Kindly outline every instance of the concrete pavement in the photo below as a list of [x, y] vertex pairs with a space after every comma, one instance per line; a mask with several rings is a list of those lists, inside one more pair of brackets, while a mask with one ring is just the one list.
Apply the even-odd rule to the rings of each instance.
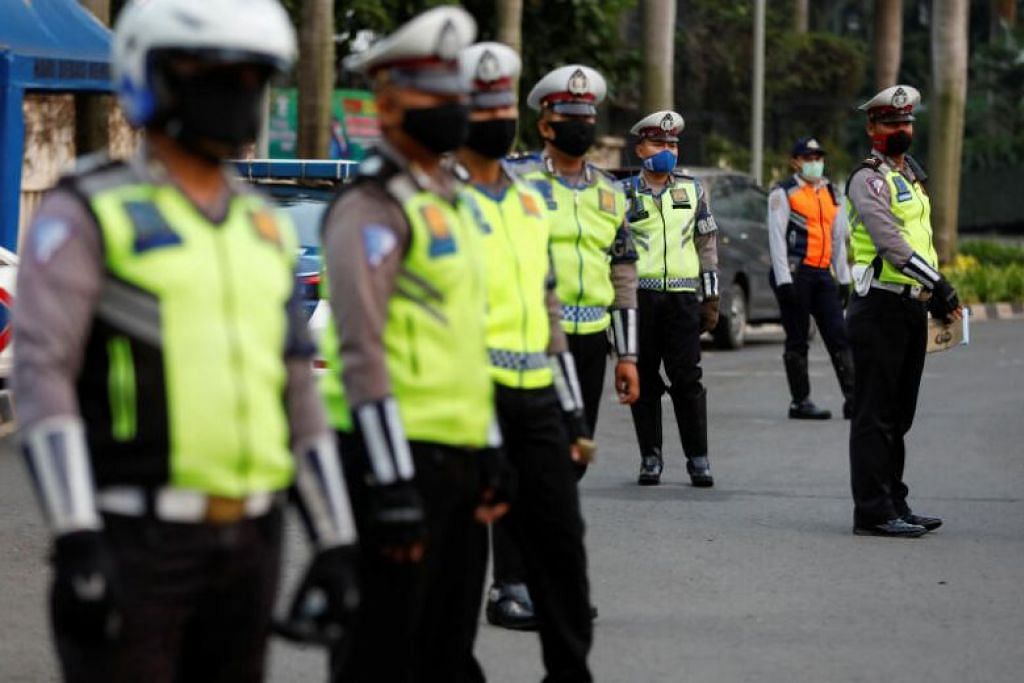
[[[847, 460], [848, 422], [796, 423], [784, 419], [787, 402], [779, 338], [770, 336], [739, 352], [707, 351], [704, 374], [709, 393], [714, 490], [690, 488], [672, 421], [666, 423], [666, 470], [661, 487], [641, 488], [634, 484], [638, 461], [629, 413], [607, 396], [599, 428], [600, 460], [582, 482], [594, 600], [600, 611], [592, 660], [597, 681], [683, 681], [696, 683], [893, 681], [943, 683], [1018, 681], [1024, 668], [1024, 456], [1024, 322], [976, 324], [971, 347], [929, 357], [915, 426], [910, 435], [907, 474], [914, 510], [944, 517], [947, 525], [934, 534], [911, 541], [852, 537]], [[0, 681], [42, 681], [55, 677], [44, 617], [45, 533], [13, 445], [6, 440], [0, 456]], [[504, 632], [482, 624], [476, 652], [494, 683], [540, 680], [542, 674], [536, 635]], [[273, 681], [323, 680], [323, 657], [276, 644], [271, 667]], [[842, 399], [819, 341], [812, 352], [812, 397], [837, 413]], [[296, 541], [288, 566], [292, 576], [304, 559], [305, 550]]]

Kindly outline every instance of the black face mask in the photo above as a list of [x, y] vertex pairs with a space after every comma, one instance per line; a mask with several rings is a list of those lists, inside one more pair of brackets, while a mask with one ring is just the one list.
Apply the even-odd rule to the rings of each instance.
[[468, 109], [464, 104], [450, 103], [433, 107], [409, 109], [405, 110], [401, 129], [423, 147], [438, 155], [459, 148], [465, 141], [468, 129]]
[[494, 119], [490, 120], [470, 122], [468, 135], [464, 145], [484, 157], [490, 159], [500, 159], [508, 153], [516, 135], [517, 119]]
[[562, 121], [553, 121], [549, 123], [556, 136], [550, 141], [555, 147], [570, 156], [579, 157], [583, 156], [592, 145], [596, 135], [596, 125], [579, 119], [570, 119]]
[[187, 78], [178, 78], [168, 75], [169, 87], [173, 93], [174, 104], [165, 117], [164, 130], [185, 147], [198, 154], [215, 161], [237, 156], [243, 146], [256, 140], [262, 120], [262, 97], [266, 80], [261, 78], [258, 85], [245, 85], [237, 72], [229, 69], [218, 69]]
[[900, 130], [886, 137], [884, 153], [890, 157], [902, 155], [908, 151], [912, 142], [912, 136], [904, 130]]

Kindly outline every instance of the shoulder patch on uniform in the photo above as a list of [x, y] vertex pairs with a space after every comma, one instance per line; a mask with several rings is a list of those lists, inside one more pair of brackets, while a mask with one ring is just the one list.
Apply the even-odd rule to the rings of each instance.
[[282, 247], [282, 240], [277, 219], [270, 210], [265, 208], [254, 211], [252, 215], [252, 219], [253, 225], [257, 234], [260, 238], [278, 248]]
[[391, 229], [381, 224], [372, 223], [364, 225], [361, 229], [366, 259], [371, 268], [379, 266], [383, 261], [397, 246], [397, 238]]
[[43, 218], [33, 227], [32, 252], [36, 261], [43, 264], [48, 263], [53, 256], [67, 241], [70, 235], [70, 229], [65, 221], [55, 218]]
[[880, 196], [885, 188], [886, 184], [883, 178], [876, 176], [867, 176], [866, 181], [869, 188], [876, 196]]

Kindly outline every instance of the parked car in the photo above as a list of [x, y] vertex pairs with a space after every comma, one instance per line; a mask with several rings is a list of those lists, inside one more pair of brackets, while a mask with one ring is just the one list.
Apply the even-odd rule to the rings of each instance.
[[311, 316], [320, 298], [319, 291], [322, 261], [319, 231], [324, 210], [337, 191], [337, 186], [350, 177], [357, 163], [348, 161], [249, 160], [235, 162], [236, 168], [243, 179], [258, 187], [272, 198], [289, 216], [296, 227], [299, 243], [299, 254], [296, 269], [296, 281], [307, 316]]
[[[708, 193], [712, 212], [720, 229], [718, 247], [721, 298], [719, 323], [712, 335], [715, 345], [725, 349], [737, 349], [743, 346], [748, 325], [779, 322], [780, 314], [777, 303], [768, 283], [768, 276], [771, 266], [767, 229], [767, 193], [747, 174], [730, 170], [690, 166], [681, 170], [697, 179]], [[619, 179], [636, 174], [636, 169], [616, 169], [611, 172]]]

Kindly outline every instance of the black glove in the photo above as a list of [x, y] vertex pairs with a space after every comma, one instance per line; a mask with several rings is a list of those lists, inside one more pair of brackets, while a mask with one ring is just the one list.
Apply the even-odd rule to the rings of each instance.
[[705, 299], [700, 306], [700, 328], [701, 332], [709, 332], [713, 330], [717, 327], [719, 318], [719, 299]]
[[956, 291], [944, 276], [940, 275], [940, 278], [933, 288], [931, 297], [928, 304], [928, 309], [933, 318], [949, 322], [951, 313], [957, 309], [960, 305]]
[[793, 283], [778, 284], [775, 291], [780, 306], [794, 306], [798, 303]]
[[54, 542], [53, 562], [55, 570], [51, 603], [52, 616], [55, 631], [85, 643], [98, 643], [115, 639], [120, 631], [119, 595], [115, 564], [100, 531], [76, 531], [58, 536]]
[[837, 290], [838, 298], [844, 310], [848, 307], [850, 296], [850, 283], [837, 283]]
[[481, 495], [481, 501], [489, 505], [497, 505], [501, 503], [511, 503], [515, 494], [515, 474], [502, 449], [489, 447], [480, 450], [478, 454], [479, 488]]
[[354, 546], [337, 546], [318, 552], [314, 557], [292, 601], [286, 620], [274, 622], [274, 631], [287, 639], [299, 642], [336, 646], [350, 630], [353, 619], [360, 602], [360, 596], [356, 567], [359, 550]]
[[412, 481], [402, 481], [397, 483], [371, 488], [369, 523], [372, 530], [372, 537], [380, 547], [393, 548], [409, 547], [426, 539], [425, 515], [422, 500]]

